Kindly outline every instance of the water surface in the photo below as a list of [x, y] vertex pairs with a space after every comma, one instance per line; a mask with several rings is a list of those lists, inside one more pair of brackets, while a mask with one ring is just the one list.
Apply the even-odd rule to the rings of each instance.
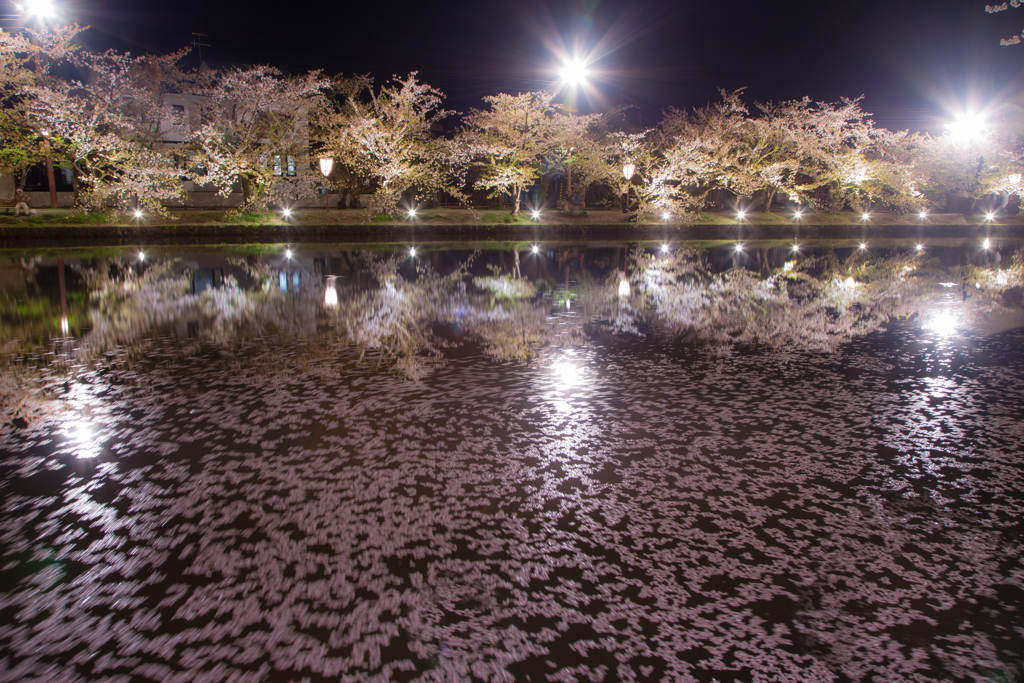
[[359, 251], [337, 245], [265, 246], [227, 251], [19, 254], [3, 260], [0, 335], [3, 354], [0, 513], [0, 680], [129, 681], [507, 680], [856, 681], [1006, 680], [1020, 664], [1024, 632], [1021, 548], [1024, 345], [1017, 244], [976, 245], [964, 242], [918, 250], [911, 244], [864, 249], [756, 244], [699, 249], [680, 244], [521, 244], [470, 252], [395, 244]]

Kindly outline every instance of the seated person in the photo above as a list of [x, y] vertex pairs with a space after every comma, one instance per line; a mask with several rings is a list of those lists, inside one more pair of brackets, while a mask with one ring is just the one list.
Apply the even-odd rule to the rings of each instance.
[[16, 190], [14, 198], [15, 202], [15, 217], [19, 216], [22, 209], [24, 209], [26, 215], [30, 215], [35, 213], [35, 211], [31, 210], [28, 203], [30, 198], [20, 188]]

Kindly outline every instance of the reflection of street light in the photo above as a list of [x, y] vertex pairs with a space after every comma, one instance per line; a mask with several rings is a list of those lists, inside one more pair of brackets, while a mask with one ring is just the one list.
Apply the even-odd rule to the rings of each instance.
[[333, 159], [329, 157], [321, 157], [319, 160], [319, 164], [320, 170], [325, 179], [325, 210], [329, 211], [329, 186], [326, 181], [333, 168]]
[[990, 240], [989, 238], [985, 238], [984, 242], [983, 243], [983, 247], [985, 250], [989, 250], [991, 245]]
[[334, 278], [329, 276], [327, 283], [324, 300], [325, 306], [333, 308], [338, 306], [338, 295], [334, 283]]
[[630, 181], [635, 172], [635, 164], [631, 163], [628, 163], [623, 166], [623, 174], [626, 181], [626, 201], [623, 209], [623, 213], [628, 213]]
[[621, 279], [619, 283], [618, 289], [618, 293], [619, 297], [624, 298], [629, 298], [631, 291], [630, 282], [626, 279]]

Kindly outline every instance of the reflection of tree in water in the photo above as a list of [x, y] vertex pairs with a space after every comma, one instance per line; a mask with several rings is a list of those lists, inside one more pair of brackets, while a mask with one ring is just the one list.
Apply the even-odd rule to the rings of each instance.
[[[531, 361], [550, 349], [584, 345], [602, 336], [651, 334], [698, 345], [717, 354], [742, 345], [770, 350], [830, 351], [850, 339], [878, 330], [891, 318], [907, 317], [930, 307], [942, 283], [955, 283], [965, 293], [961, 315], [966, 324], [999, 308], [998, 294], [1024, 283], [1024, 264], [1019, 253], [1005, 271], [962, 266], [948, 270], [923, 254], [876, 258], [858, 252], [844, 260], [829, 256], [792, 261], [764, 276], [739, 268], [717, 273], [699, 250], [678, 250], [668, 255], [651, 255], [637, 249], [605, 261], [590, 259], [591, 273], [581, 253], [565, 252], [556, 259], [557, 277], [522, 277], [517, 259], [510, 273], [492, 266], [490, 275], [469, 278], [470, 257], [444, 276], [419, 260], [412, 273], [405, 257], [347, 254], [347, 267], [326, 281], [287, 294], [274, 285], [277, 271], [258, 257], [230, 261], [247, 275], [247, 288], [228, 275], [221, 287], [193, 294], [190, 274], [170, 261], [154, 264], [142, 271], [112, 259], [82, 273], [90, 293], [91, 330], [78, 340], [20, 327], [5, 327], [0, 388], [4, 423], [15, 417], [30, 419], [46, 407], [39, 399], [84, 370], [148, 362], [168, 362], [202, 353], [221, 358], [250, 381], [270, 382], [281, 373], [299, 370], [335, 377], [351, 362], [370, 362], [416, 380], [441, 361], [449, 340], [434, 327], [456, 325], [465, 338], [479, 342], [485, 354], [498, 361]], [[326, 304], [324, 286], [336, 288], [337, 303]]]
[[[631, 277], [640, 305], [656, 313], [660, 328], [676, 338], [722, 352], [737, 346], [816, 351], [829, 351], [854, 338], [879, 330], [890, 319], [908, 317], [927, 309], [937, 297], [938, 285], [950, 282], [965, 289], [963, 315], [966, 324], [1000, 306], [996, 297], [1012, 279], [1020, 282], [1023, 269], [1004, 275], [1004, 286], [996, 287], [985, 271], [969, 265], [946, 270], [934, 258], [911, 254], [878, 259], [856, 252], [843, 262], [833, 255], [790, 261], [764, 278], [741, 268], [715, 274], [705, 263], [700, 251], [684, 250], [668, 256], [632, 255], [635, 268]], [[980, 291], [973, 286], [980, 281], [986, 284]]]

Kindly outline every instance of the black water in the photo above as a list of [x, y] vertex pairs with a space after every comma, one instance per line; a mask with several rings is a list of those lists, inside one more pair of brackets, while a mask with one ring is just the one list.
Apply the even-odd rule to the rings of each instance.
[[2, 431], [0, 438], [0, 680], [209, 681], [391, 680], [1010, 681], [1024, 660], [1024, 567], [1021, 556], [1024, 412], [1024, 326], [1020, 298], [1024, 269], [1011, 243], [982, 247], [964, 243], [916, 250], [912, 244], [865, 249], [758, 245], [697, 250], [678, 245], [555, 244], [468, 252], [396, 245], [361, 252], [323, 245], [196, 251], [34, 254], [1, 256]]

